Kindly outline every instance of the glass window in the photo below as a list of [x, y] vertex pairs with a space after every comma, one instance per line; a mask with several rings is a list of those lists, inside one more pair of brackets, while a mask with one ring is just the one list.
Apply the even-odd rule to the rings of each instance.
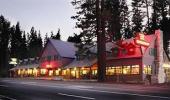
[[118, 74], [122, 74], [122, 67], [120, 66], [116, 67], [115, 68], [115, 73]]
[[44, 75], [46, 74], [47, 70], [45, 69], [41, 69], [41, 74]]
[[76, 75], [76, 71], [75, 70], [71, 70], [71, 76], [75, 77]]
[[149, 64], [148, 66], [144, 65], [144, 74], [151, 74], [151, 66]]
[[53, 70], [49, 70], [49, 76], [53, 76]]
[[130, 74], [130, 66], [123, 66], [123, 74]]
[[68, 70], [62, 70], [62, 75], [66, 75], [66, 71]]
[[97, 70], [92, 70], [92, 75], [97, 75]]
[[115, 68], [113, 67], [107, 67], [106, 75], [114, 75], [115, 73]]
[[132, 65], [131, 72], [131, 74], [139, 74], [139, 65]]
[[59, 70], [56, 70], [55, 73], [58, 77], [59, 74]]

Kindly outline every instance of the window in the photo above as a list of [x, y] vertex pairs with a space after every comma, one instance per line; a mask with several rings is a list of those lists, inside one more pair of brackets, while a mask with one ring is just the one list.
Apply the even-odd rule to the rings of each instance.
[[46, 74], [47, 70], [45, 69], [41, 69], [41, 74], [44, 75]]
[[121, 66], [117, 66], [116, 68], [115, 66], [115, 73], [118, 74], [122, 74], [122, 67]]
[[68, 70], [62, 70], [62, 75], [66, 75], [66, 71]]
[[132, 66], [131, 70], [131, 74], [139, 74], [139, 65], [132, 65], [131, 68]]
[[51, 60], [51, 56], [49, 56], [47, 58], [49, 62]]
[[55, 70], [55, 73], [58, 77], [59, 73], [59, 69], [57, 70]]
[[113, 67], [107, 67], [106, 75], [114, 75], [115, 73], [115, 68]]
[[144, 65], [144, 74], [151, 74], [151, 66], [149, 64], [148, 66]]
[[123, 66], [123, 74], [130, 74], [130, 66]]
[[155, 56], [156, 54], [156, 49], [152, 48], [150, 48], [149, 53], [150, 56]]

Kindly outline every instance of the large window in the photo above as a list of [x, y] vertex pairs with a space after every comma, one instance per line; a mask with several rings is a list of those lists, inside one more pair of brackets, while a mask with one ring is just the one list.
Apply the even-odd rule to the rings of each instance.
[[131, 71], [130, 66], [123, 66], [123, 74], [130, 74]]
[[139, 65], [133, 65], [129, 66], [121, 66], [111, 67], [107, 67], [106, 71], [106, 75], [117, 75], [122, 74], [126, 75], [135, 74], [139, 74]]
[[41, 75], [45, 75], [47, 71], [46, 69], [41, 69]]
[[60, 70], [58, 69], [59, 70], [55, 70], [55, 75], [57, 75], [58, 77], [59, 73]]
[[115, 68], [115, 74], [122, 74], [122, 67], [120, 66], [116, 67]]
[[132, 65], [131, 72], [131, 74], [139, 74], [139, 65]]
[[107, 67], [106, 75], [114, 75], [115, 73], [115, 68], [113, 67]]

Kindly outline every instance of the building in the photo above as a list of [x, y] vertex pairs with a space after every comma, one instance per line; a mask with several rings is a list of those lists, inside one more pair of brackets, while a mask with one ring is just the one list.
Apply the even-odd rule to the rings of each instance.
[[[142, 33], [138, 33], [135, 38], [127, 39], [119, 41], [113, 43], [111, 42], [106, 44], [106, 53], [107, 57], [106, 64], [106, 81], [121, 82], [136, 82], [141, 83], [145, 82], [160, 83], [164, 83], [170, 80], [170, 63], [167, 55], [163, 49], [163, 40], [162, 33], [160, 30], [156, 30], [154, 34], [150, 35], [146, 35]], [[97, 54], [97, 50], [96, 46], [90, 48], [89, 50], [89, 54], [84, 57], [75, 56], [77, 50], [73, 43], [65, 42], [63, 41], [50, 39], [45, 47], [39, 60], [39, 66], [35, 68], [37, 68], [37, 73], [39, 73], [35, 76], [43, 77], [41, 76], [50, 77], [59, 76], [64, 78], [65, 79], [97, 79], [97, 67], [98, 69], [96, 54]], [[20, 69], [25, 69], [26, 71], [25, 67], [17, 67], [11, 70], [15, 71], [13, 72], [19, 73]], [[23, 76], [25, 75], [20, 75]]]

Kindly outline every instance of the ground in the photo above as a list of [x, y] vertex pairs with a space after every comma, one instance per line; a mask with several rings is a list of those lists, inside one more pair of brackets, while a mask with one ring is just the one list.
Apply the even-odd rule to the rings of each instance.
[[0, 79], [0, 100], [170, 100], [170, 86], [168, 85], [152, 85], [152, 86], [140, 84], [125, 84], [105, 83], [100, 83], [92, 81], [63, 81], [44, 80], [30, 79], [24, 79], [18, 78], [20, 79], [7, 78], [3, 78], [5, 79]]

